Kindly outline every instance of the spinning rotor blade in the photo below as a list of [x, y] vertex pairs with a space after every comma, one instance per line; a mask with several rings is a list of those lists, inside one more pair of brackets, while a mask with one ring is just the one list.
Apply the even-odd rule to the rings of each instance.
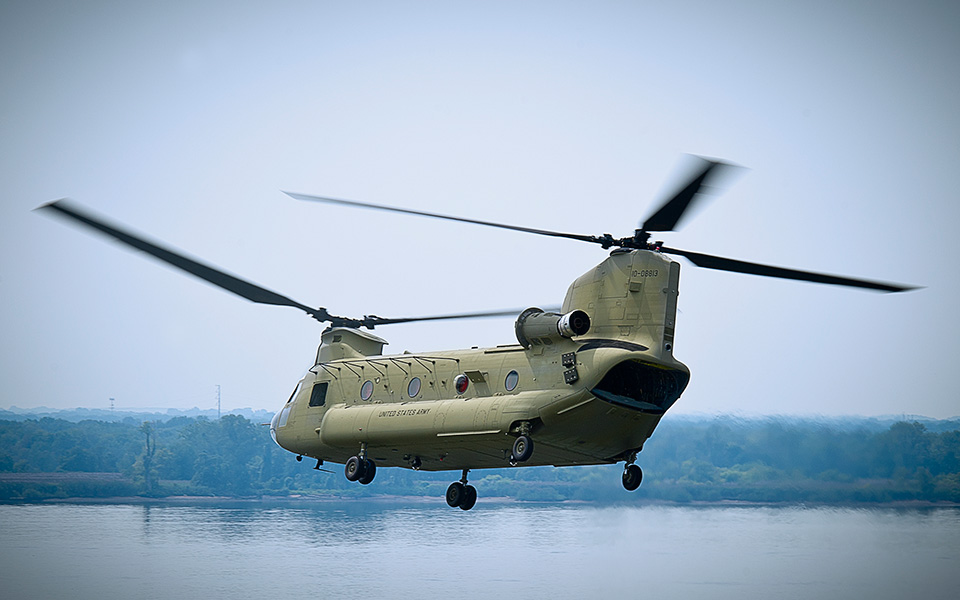
[[487, 226], [553, 237], [557, 237], [600, 244], [605, 249], [612, 247], [647, 248], [647, 231], [672, 231], [687, 210], [704, 193], [702, 189], [708, 180], [715, 178], [718, 172], [733, 168], [732, 164], [695, 157], [702, 165], [688, 184], [681, 189], [645, 221], [641, 229], [633, 236], [617, 239], [608, 234], [597, 236], [554, 231], [433, 213], [390, 206], [289, 192], [283, 192], [294, 199], [393, 212]]
[[536, 234], [554, 237], [559, 237], [591, 242], [598, 242], [599, 240], [593, 236], [560, 232], [471, 219], [382, 205], [295, 193], [283, 191], [290, 197], [301, 200], [327, 203], [394, 212], [467, 223], [487, 226]]
[[102, 219], [82, 210], [67, 200], [63, 199], [41, 206], [37, 210], [53, 211], [58, 216], [65, 217], [113, 238], [133, 248], [143, 251], [164, 262], [216, 286], [256, 303], [292, 307], [301, 310], [320, 322], [330, 322], [333, 327], [365, 327], [372, 328], [377, 325], [437, 320], [478, 318], [517, 315], [524, 309], [516, 309], [449, 315], [402, 318], [386, 318], [372, 315], [357, 319], [332, 315], [323, 307], [314, 309], [267, 289], [148, 241], [141, 236], [107, 223]]
[[385, 318], [372, 315], [364, 317], [361, 321], [364, 326], [372, 327], [378, 325], [440, 320], [482, 318], [504, 316], [513, 316], [518, 315], [525, 309], [511, 309], [507, 310], [461, 314], [419, 317], [401, 318]]
[[914, 286], [906, 286], [898, 284], [857, 279], [766, 265], [677, 249], [662, 247], [661, 252], [684, 256], [696, 265], [704, 268], [770, 277], [869, 289], [887, 292], [899, 292], [920, 289]]
[[246, 281], [167, 249], [147, 241], [137, 235], [106, 223], [102, 220], [78, 208], [67, 200], [63, 199], [39, 207], [38, 210], [52, 211], [109, 236], [129, 246], [147, 253], [158, 259], [219, 287], [256, 303], [293, 307], [302, 310], [315, 319], [322, 322], [329, 321], [331, 317], [324, 308], [314, 309], [252, 283]]
[[641, 230], [646, 232], [659, 231], [673, 231], [687, 210], [704, 193], [700, 190], [708, 179], [715, 179], [717, 174], [721, 171], [732, 168], [731, 164], [695, 157], [702, 165], [699, 171], [686, 186], [680, 189], [672, 198], [667, 201], [653, 214], [645, 220], [641, 226]]
[[889, 292], [897, 292], [919, 289], [913, 286], [857, 279], [772, 266], [725, 258], [717, 256], [663, 247], [661, 242], [649, 243], [651, 231], [673, 231], [691, 207], [699, 201], [719, 175], [741, 167], [724, 162], [694, 156], [700, 164], [686, 184], [642, 223], [641, 228], [636, 230], [633, 236], [616, 238], [609, 234], [597, 236], [558, 232], [432, 213], [402, 208], [287, 192], [289, 196], [296, 199], [395, 212], [487, 226], [554, 237], [558, 237], [600, 244], [605, 249], [616, 247], [631, 249], [658, 251], [684, 256], [700, 267], [762, 276], [853, 287]]

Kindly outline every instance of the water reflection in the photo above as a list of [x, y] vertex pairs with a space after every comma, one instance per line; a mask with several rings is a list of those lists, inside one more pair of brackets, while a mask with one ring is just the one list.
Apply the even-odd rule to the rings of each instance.
[[257, 598], [309, 593], [322, 597], [359, 597], [421, 598], [447, 594], [452, 588], [471, 598], [515, 596], [566, 598], [654, 595], [728, 598], [761, 597], [900, 597], [951, 598], [960, 581], [954, 565], [960, 557], [960, 510], [925, 511], [777, 508], [596, 507], [581, 505], [525, 505], [488, 503], [466, 514], [437, 502], [385, 503], [368, 501], [303, 505], [93, 506], [0, 506], [0, 564], [4, 565], [0, 582], [5, 597], [183, 598], [203, 595]]

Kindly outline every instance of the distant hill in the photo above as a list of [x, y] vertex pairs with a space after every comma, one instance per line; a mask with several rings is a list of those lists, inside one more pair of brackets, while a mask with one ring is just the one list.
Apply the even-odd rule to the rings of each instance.
[[[864, 503], [919, 502], [960, 504], [960, 420], [911, 419], [762, 417], [677, 415], [662, 421], [638, 459], [645, 472], [644, 485], [632, 495], [621, 489], [620, 465], [483, 469], [474, 474], [475, 485], [486, 497], [501, 496], [540, 501], [581, 500], [622, 503], [647, 500], [661, 502]], [[71, 498], [156, 497], [172, 496], [287, 497], [318, 496], [347, 498], [380, 494], [441, 497], [454, 474], [384, 467], [371, 486], [355, 485], [339, 474], [335, 464], [318, 471], [311, 460], [299, 460], [273, 442], [268, 428], [258, 425], [271, 419], [270, 411], [230, 411], [251, 414], [227, 414], [218, 420], [213, 410], [139, 412], [79, 409], [57, 411], [44, 408], [31, 411], [12, 409], [0, 413], [0, 502], [33, 502]]]
[[[146, 421], [156, 421], [165, 422], [178, 417], [217, 419], [216, 409], [203, 410], [196, 408], [187, 410], [173, 409], [148, 409], [140, 411], [79, 408], [59, 409], [41, 407], [22, 409], [14, 406], [9, 409], [0, 409], [0, 420], [16, 421], [33, 420], [47, 417], [72, 422], [91, 420], [109, 422], [129, 422], [138, 423]], [[239, 415], [256, 424], [269, 422], [274, 417], [274, 412], [247, 408], [222, 411], [222, 415]]]
[[687, 425], [702, 425], [721, 424], [732, 427], [751, 427], [773, 422], [796, 427], [825, 427], [839, 431], [848, 431], [862, 429], [869, 431], [880, 431], [888, 429], [894, 424], [900, 422], [916, 422], [922, 424], [929, 432], [939, 432], [960, 430], [960, 417], [941, 419], [909, 414], [868, 417], [855, 415], [845, 416], [802, 416], [780, 415], [755, 416], [704, 414], [666, 414], [663, 423], [671, 422]]

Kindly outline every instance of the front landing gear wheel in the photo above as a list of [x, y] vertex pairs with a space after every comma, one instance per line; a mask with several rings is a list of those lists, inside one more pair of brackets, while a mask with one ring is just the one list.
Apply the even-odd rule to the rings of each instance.
[[[450, 484], [446, 492], [446, 502], [451, 507], [455, 507], [462, 506], [467, 497], [466, 485], [458, 481]], [[474, 503], [475, 501], [475, 493], [474, 495]]]
[[365, 467], [366, 466], [360, 458], [356, 456], [351, 456], [345, 464], [344, 471], [346, 479], [352, 482], [357, 481], [364, 475]]
[[471, 509], [476, 504], [477, 498], [477, 493], [476, 488], [471, 485], [466, 485], [464, 488], [464, 497], [458, 507], [465, 511]]
[[361, 485], [367, 485], [372, 482], [376, 474], [376, 465], [374, 461], [370, 459], [363, 459], [363, 472], [357, 480]]
[[629, 491], [635, 491], [641, 484], [643, 475], [640, 467], [634, 464], [631, 464], [626, 466], [622, 476], [622, 483], [624, 488]]
[[525, 462], [532, 456], [534, 448], [532, 439], [526, 435], [520, 435], [515, 441], [512, 449], [511, 462], [517, 462], [515, 463]]

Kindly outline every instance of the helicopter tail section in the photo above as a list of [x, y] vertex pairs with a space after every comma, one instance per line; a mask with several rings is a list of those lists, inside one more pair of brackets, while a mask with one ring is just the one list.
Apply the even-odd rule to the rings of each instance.
[[565, 313], [579, 308], [590, 315], [591, 323], [589, 337], [643, 345], [657, 359], [672, 359], [676, 319], [680, 264], [658, 252], [647, 250], [616, 250], [599, 265], [576, 280], [569, 288], [562, 309]]

